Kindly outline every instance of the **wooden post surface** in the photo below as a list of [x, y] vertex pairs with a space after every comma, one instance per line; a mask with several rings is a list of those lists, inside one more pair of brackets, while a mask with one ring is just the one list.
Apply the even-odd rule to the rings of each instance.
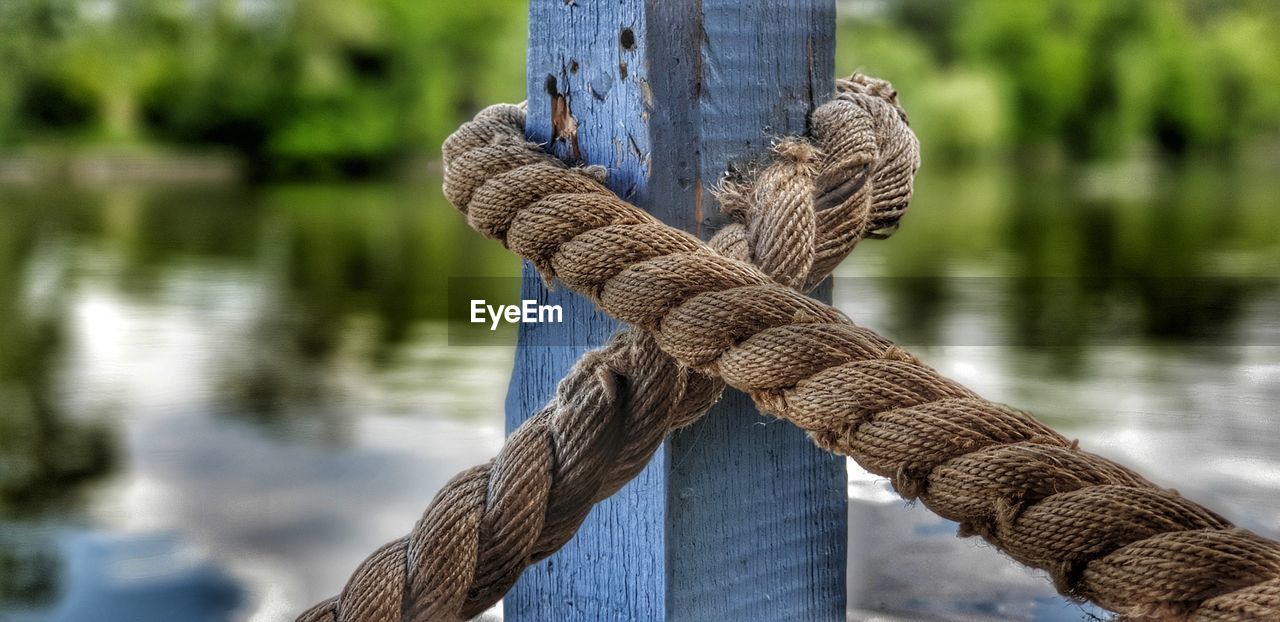
[[[804, 132], [807, 114], [831, 94], [834, 60], [835, 0], [531, 0], [528, 75], [529, 111], [527, 133], [562, 157], [608, 166], [610, 188], [669, 223], [707, 238], [718, 222], [715, 202], [709, 191], [727, 168], [759, 161], [776, 137]], [[594, 510], [577, 536], [563, 550], [528, 570], [504, 601], [505, 618], [512, 621], [844, 620], [847, 497], [844, 460], [816, 449], [795, 425], [757, 414], [746, 396], [731, 390], [704, 420], [672, 436], [640, 477]], [[604, 342], [619, 327], [584, 299], [561, 288], [549, 292], [534, 278], [526, 278], [522, 297], [564, 307], [563, 324], [523, 324], [506, 405], [509, 431], [544, 405], [560, 379], [583, 352]]]

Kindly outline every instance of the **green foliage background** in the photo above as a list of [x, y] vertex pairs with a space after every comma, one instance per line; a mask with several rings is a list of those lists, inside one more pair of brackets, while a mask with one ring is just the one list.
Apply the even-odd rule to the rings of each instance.
[[165, 0], [106, 0], [91, 3], [62, 0], [10, 0], [0, 5], [0, 64], [7, 75], [0, 82], [0, 145], [10, 148], [55, 144], [150, 144], [222, 147], [244, 155], [261, 174], [296, 176], [368, 173], [416, 152], [432, 152], [463, 115], [486, 101], [511, 98], [523, 91], [524, 3], [512, 0], [459, 3], [422, 2], [418, 0], [309, 0], [305, 2], [218, 0], [188, 3]]
[[[416, 154], [432, 157], [447, 131], [485, 102], [522, 99], [526, 8], [519, 0], [452, 3], [415, 0], [8, 0], [0, 4], [0, 149], [23, 150], [111, 145], [219, 148], [237, 153], [261, 176], [344, 176], [380, 173]], [[1140, 154], [1237, 154], [1280, 130], [1280, 3], [1269, 0], [847, 0], [841, 3], [837, 65], [840, 71], [862, 70], [891, 79], [901, 90], [930, 157], [948, 160], [985, 159], [1029, 152], [1079, 160]]]
[[856, 66], [890, 78], [907, 95], [917, 128], [933, 153], [953, 159], [1028, 149], [1062, 154], [1075, 159], [1104, 158], [1141, 152], [1171, 154], [1238, 152], [1261, 136], [1274, 135], [1280, 123], [1280, 4], [1269, 0], [1055, 0], [1028, 2], [1016, 0], [895, 0], [840, 25], [838, 67]]

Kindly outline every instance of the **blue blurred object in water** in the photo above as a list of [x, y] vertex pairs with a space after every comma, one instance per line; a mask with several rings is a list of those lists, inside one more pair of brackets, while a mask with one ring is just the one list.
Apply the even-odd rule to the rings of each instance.
[[228, 622], [244, 601], [244, 591], [219, 567], [200, 556], [174, 534], [120, 535], [86, 534], [69, 534], [62, 545], [67, 562], [66, 599], [47, 617], [50, 622], [209, 622]]

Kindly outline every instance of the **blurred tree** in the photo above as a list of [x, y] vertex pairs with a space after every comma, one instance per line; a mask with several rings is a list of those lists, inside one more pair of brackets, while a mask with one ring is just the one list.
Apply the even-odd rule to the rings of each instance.
[[1035, 3], [1006, 0], [905, 0], [889, 3], [855, 0], [848, 3], [840, 34], [842, 67], [869, 69], [892, 80], [909, 95], [908, 106], [931, 154], [953, 160], [957, 152], [978, 159], [1011, 145], [1056, 149], [1078, 158], [1110, 157], [1152, 147], [1169, 154], [1234, 151], [1260, 135], [1273, 137], [1280, 128], [1280, 105], [1274, 84], [1280, 76], [1280, 4], [1263, 0], [1047, 0]]
[[[6, 0], [0, 8], [0, 146], [17, 147], [54, 141], [137, 142], [223, 148], [243, 155], [258, 176], [347, 176], [387, 172], [416, 154], [434, 155], [440, 142], [459, 121], [488, 101], [521, 99], [524, 88], [525, 3], [514, 0], [464, 4], [397, 0]], [[1268, 0], [844, 0], [839, 30], [838, 63], [843, 70], [863, 69], [891, 79], [902, 91], [931, 158], [981, 160], [1026, 147], [1083, 158], [1109, 157], [1156, 150], [1171, 154], [1236, 152], [1259, 136], [1275, 136], [1280, 122], [1280, 3]]]
[[[396, 0], [356, 2], [320, 0], [294, 5], [278, 4], [275, 12], [250, 18], [237, 13], [229, 0], [222, 0], [215, 14], [201, 21], [213, 24], [192, 41], [182, 55], [183, 66], [151, 94], [149, 109], [157, 133], [182, 141], [228, 145], [250, 156], [264, 173], [291, 175], [362, 174], [381, 171], [409, 152], [435, 149], [449, 129], [480, 105], [482, 81], [471, 78], [493, 63], [494, 40], [482, 33], [504, 31], [506, 22], [523, 23], [521, 4], [510, 0], [465, 6]], [[522, 56], [508, 61], [522, 75]]]
[[222, 146], [246, 155], [259, 175], [356, 175], [383, 171], [410, 152], [433, 151], [455, 124], [490, 98], [519, 99], [523, 89], [524, 3], [506, 0], [467, 5], [396, 0], [311, 0], [307, 2], [220, 0], [184, 3], [161, 0], [99, 0], [88, 4], [59, 0], [13, 0], [0, 6], [0, 58], [7, 70], [0, 88], [0, 144], [22, 144], [65, 135], [85, 140]]
[[48, 51], [63, 41], [65, 28], [74, 18], [73, 7], [66, 3], [31, 0], [15, 0], [0, 3], [0, 145], [7, 146], [17, 143], [24, 137], [24, 130], [43, 129], [47, 125], [72, 124], [86, 120], [88, 104], [66, 84], [55, 77], [48, 61]]

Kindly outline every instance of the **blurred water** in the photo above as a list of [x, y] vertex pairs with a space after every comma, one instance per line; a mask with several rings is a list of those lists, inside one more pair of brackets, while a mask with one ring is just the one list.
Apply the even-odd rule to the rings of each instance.
[[[84, 193], [12, 191], [0, 212], [6, 325], [0, 360], [4, 428], [0, 495], [0, 618], [20, 620], [281, 620], [340, 586], [358, 558], [405, 531], [433, 494], [454, 473], [493, 453], [501, 443], [501, 385], [509, 372], [511, 352], [495, 348], [448, 349], [441, 324], [430, 319], [439, 291], [432, 268], [450, 264], [438, 238], [469, 235], [445, 206], [415, 198], [434, 196], [431, 188], [274, 189], [260, 193], [229, 189], [113, 189]], [[490, 250], [498, 270], [514, 262]], [[470, 261], [466, 269], [484, 273], [484, 261]], [[67, 459], [68, 451], [92, 457]]]
[[[421, 186], [0, 188], [0, 620], [278, 620], [333, 592], [363, 555], [406, 531], [448, 476], [491, 455], [501, 444], [503, 386], [511, 361], [510, 348], [448, 345], [443, 312], [447, 277], [513, 275], [517, 264], [499, 247], [468, 231], [429, 182]], [[1275, 326], [1280, 270], [1280, 180], [1239, 169], [1188, 165], [1178, 170], [924, 171], [913, 213], [892, 241], [865, 244], [841, 273], [836, 302], [857, 320], [908, 344], [929, 363], [990, 397], [1029, 409], [1099, 453], [1115, 457], [1260, 532], [1280, 537], [1280, 431], [1271, 420], [1280, 398], [1280, 343]], [[1006, 561], [979, 542], [954, 538], [954, 527], [898, 500], [883, 482], [851, 467], [851, 604], [859, 619], [1078, 620], [1088, 612], [1057, 598], [1043, 578]]]

